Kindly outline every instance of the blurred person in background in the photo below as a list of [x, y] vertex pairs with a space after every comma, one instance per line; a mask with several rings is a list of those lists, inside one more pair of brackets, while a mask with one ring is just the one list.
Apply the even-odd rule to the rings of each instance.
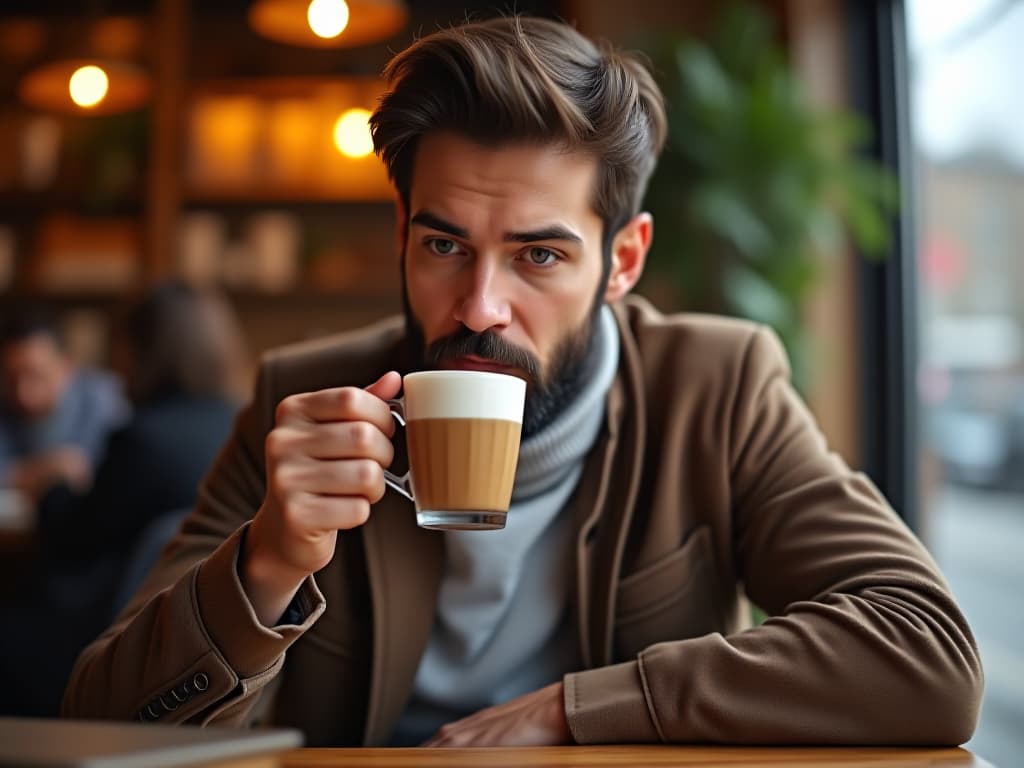
[[228, 434], [237, 408], [238, 381], [245, 377], [240, 329], [225, 302], [218, 296], [177, 281], [159, 285], [126, 312], [115, 333], [113, 356], [135, 409], [129, 422], [111, 435], [89, 492], [82, 495], [76, 483], [58, 482], [38, 502], [37, 529], [41, 552], [38, 571], [13, 616], [25, 622], [26, 634], [2, 633], [1, 714], [56, 715], [65, 682], [76, 654], [112, 620], [120, 595], [138, 585], [123, 586], [123, 580], [139, 581], [146, 567], [176, 528], [179, 516], [194, 504], [202, 478]]
[[42, 309], [18, 308], [6, 318], [0, 333], [0, 486], [18, 490], [33, 504], [52, 486], [61, 482], [81, 492], [87, 488], [109, 434], [125, 422], [130, 411], [116, 377], [107, 372], [76, 366], [68, 354], [56, 321]]

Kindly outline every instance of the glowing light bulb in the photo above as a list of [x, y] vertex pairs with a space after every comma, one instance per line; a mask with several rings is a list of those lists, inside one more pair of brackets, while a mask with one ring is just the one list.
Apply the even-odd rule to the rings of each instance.
[[308, 6], [307, 19], [310, 27], [317, 36], [327, 39], [335, 38], [341, 34], [348, 24], [350, 13], [347, 3], [343, 0], [312, 0]]
[[373, 143], [368, 122], [371, 114], [368, 110], [360, 108], [354, 108], [346, 111], [339, 117], [334, 126], [333, 135], [335, 145], [340, 152], [348, 157], [357, 158], [363, 157], [373, 152]]
[[109, 80], [107, 74], [99, 67], [92, 64], [78, 68], [71, 76], [69, 82], [69, 90], [72, 101], [77, 105], [84, 108], [94, 107], [106, 97], [109, 87]]

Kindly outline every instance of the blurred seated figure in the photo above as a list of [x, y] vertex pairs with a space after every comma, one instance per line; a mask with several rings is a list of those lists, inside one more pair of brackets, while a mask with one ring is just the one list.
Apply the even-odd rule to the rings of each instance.
[[110, 431], [125, 423], [129, 410], [116, 377], [108, 373], [76, 366], [68, 356], [56, 321], [40, 309], [17, 309], [4, 319], [0, 337], [0, 487], [17, 489], [33, 504], [55, 483], [62, 483], [79, 490], [87, 488]]
[[71, 482], [53, 486], [39, 501], [37, 523], [41, 554], [38, 574], [14, 615], [24, 622], [26, 635], [1, 639], [0, 714], [56, 715], [63, 687], [77, 653], [111, 622], [126, 569], [137, 579], [136, 548], [161, 546], [145, 535], [148, 529], [174, 532], [167, 515], [186, 512], [195, 502], [200, 482], [229, 433], [238, 403], [234, 395], [243, 372], [240, 334], [231, 313], [221, 298], [177, 281], [160, 285], [127, 312], [116, 332], [113, 349], [114, 364], [122, 373], [135, 411], [129, 423], [112, 434], [90, 490], [83, 496]]

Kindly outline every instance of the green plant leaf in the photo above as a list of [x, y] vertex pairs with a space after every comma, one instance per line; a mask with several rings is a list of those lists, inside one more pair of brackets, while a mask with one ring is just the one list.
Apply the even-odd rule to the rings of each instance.
[[864, 254], [878, 258], [886, 253], [891, 235], [891, 218], [900, 196], [893, 174], [862, 154], [871, 139], [867, 122], [849, 111], [812, 108], [777, 41], [770, 17], [759, 6], [736, 2], [727, 5], [706, 40], [662, 36], [648, 49], [666, 97], [670, 132], [664, 153], [649, 188], [645, 206], [655, 215], [655, 235], [650, 258], [651, 280], [672, 280], [675, 293], [687, 308], [733, 313], [769, 324], [778, 331], [794, 360], [794, 379], [800, 388], [809, 360], [800, 321], [803, 306], [820, 273], [822, 263], [848, 236]]

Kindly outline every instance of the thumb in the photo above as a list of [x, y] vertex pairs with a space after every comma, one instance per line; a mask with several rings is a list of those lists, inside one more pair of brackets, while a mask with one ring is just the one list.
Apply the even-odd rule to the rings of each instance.
[[386, 400], [392, 399], [396, 397], [401, 389], [402, 381], [401, 377], [397, 372], [392, 370], [386, 373], [375, 382], [367, 387], [365, 391], [381, 399]]

